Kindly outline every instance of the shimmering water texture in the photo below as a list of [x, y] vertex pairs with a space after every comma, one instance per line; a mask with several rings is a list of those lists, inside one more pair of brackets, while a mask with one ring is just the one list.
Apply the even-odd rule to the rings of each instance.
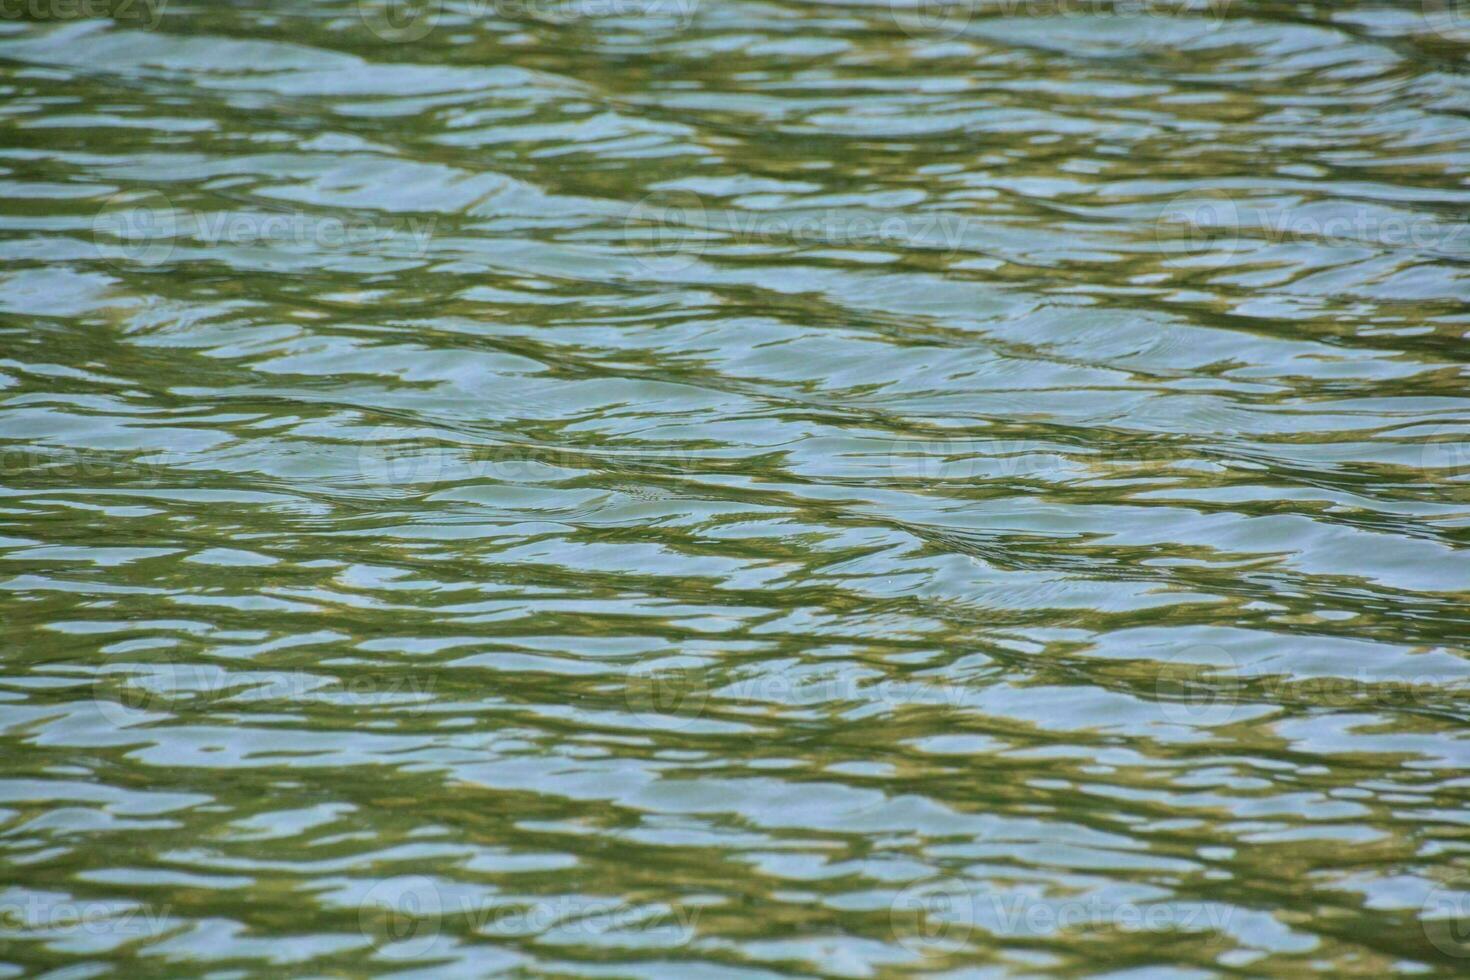
[[0, 977], [500, 976], [605, 978], [1463, 976], [1470, 972], [1470, 346], [1470, 17], [1461, 3], [998, 0], [981, 5], [723, 0], [0, 0]]

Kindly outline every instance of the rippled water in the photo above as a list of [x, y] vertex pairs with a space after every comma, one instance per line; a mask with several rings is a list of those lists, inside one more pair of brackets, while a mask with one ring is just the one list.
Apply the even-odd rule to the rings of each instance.
[[1465, 335], [1470, 318], [1470, 16], [1460, 4], [1000, 0], [973, 5], [718, 0], [420, 0], [414, 3], [12, 0], [0, 6], [0, 611], [6, 626], [0, 704], [0, 975], [250, 976], [378, 974], [650, 977], [1463, 974], [1470, 969], [1470, 402]]

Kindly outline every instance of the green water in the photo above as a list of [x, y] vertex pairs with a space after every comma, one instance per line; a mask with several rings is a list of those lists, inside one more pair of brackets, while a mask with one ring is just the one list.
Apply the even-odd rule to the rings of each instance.
[[0, 976], [834, 977], [1464, 975], [1470, 971], [1470, 276], [1470, 13], [1457, 3], [1003, 1], [949, 6], [782, 0], [448, 0], [444, 3], [6, 0], [0, 17]]

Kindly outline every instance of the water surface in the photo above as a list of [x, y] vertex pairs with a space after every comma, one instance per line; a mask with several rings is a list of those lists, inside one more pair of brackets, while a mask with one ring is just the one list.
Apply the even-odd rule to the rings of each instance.
[[102, 17], [56, 0], [28, 0], [0, 17], [0, 938], [0, 975], [778, 977], [1462, 975], [1470, 962], [1470, 558], [1470, 391], [1466, 375], [1470, 23], [1455, 3], [1100, 3], [1006, 0], [974, 5], [666, 0], [144, 3]]

